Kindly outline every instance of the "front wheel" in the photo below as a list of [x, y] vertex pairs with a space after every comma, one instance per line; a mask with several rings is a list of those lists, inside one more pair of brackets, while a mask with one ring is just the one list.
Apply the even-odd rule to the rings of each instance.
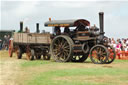
[[90, 51], [90, 58], [93, 63], [98, 64], [106, 64], [107, 59], [108, 61], [108, 57], [109, 53], [108, 50], [105, 46], [101, 45], [96, 45], [92, 47]]
[[107, 47], [109, 52], [108, 60], [105, 62], [108, 64], [112, 63], [115, 59], [116, 58], [116, 54], [115, 50], [112, 46], [108, 45]]

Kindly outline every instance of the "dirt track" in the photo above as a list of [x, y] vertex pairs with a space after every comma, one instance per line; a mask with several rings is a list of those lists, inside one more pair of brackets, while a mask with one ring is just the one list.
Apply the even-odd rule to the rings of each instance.
[[[17, 84], [16, 80], [17, 82], [17, 75], [20, 74], [21, 68], [20, 70], [19, 65], [22, 61], [17, 60], [17, 59], [5, 57], [1, 57], [5, 55], [4, 54], [0, 54], [0, 85], [19, 85], [21, 84]], [[7, 53], [6, 51], [5, 53]]]

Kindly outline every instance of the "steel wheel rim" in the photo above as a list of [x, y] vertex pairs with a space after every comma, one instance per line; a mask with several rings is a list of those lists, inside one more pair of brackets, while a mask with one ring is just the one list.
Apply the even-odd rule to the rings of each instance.
[[9, 57], [13, 57], [12, 56], [13, 49], [12, 42], [10, 39], [9, 44], [9, 52], [8, 50], [9, 54]]
[[12, 57], [12, 48], [13, 47], [9, 46], [9, 56]]
[[20, 54], [20, 49], [18, 48], [16, 52], [17, 56], [17, 58]]
[[91, 60], [95, 63], [97, 64], [106, 63], [108, 55], [106, 50], [102, 47], [100, 46], [96, 46], [98, 47], [94, 47], [91, 52]]
[[108, 60], [105, 62], [109, 64], [110, 63], [114, 61], [116, 56], [115, 49], [112, 47], [110, 46], [106, 46], [108, 47], [109, 55]]
[[52, 51], [54, 55], [54, 58], [57, 60], [64, 61], [68, 59], [66, 58], [68, 58], [70, 54], [70, 49], [71, 51], [70, 47], [71, 48], [68, 41], [64, 38], [60, 37], [56, 39], [53, 43], [53, 49], [52, 47], [53, 51]]

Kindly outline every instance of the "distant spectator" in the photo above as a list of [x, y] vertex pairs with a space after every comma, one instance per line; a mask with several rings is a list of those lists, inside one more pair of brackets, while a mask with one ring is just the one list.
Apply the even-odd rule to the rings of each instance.
[[0, 38], [0, 51], [2, 48], [2, 40]]
[[115, 48], [116, 53], [119, 59], [123, 59], [127, 58], [128, 60], [128, 38], [125, 38], [117, 39], [115, 42], [114, 38], [108, 38], [108, 45], [109, 45]]
[[8, 35], [5, 35], [4, 38], [2, 46], [2, 49], [4, 49], [8, 50], [9, 44], [10, 35], [6, 36]]
[[120, 39], [117, 40], [116, 51], [119, 59], [121, 59], [120, 55], [121, 51], [121, 45], [122, 47], [120, 40]]
[[116, 43], [117, 42], [113, 41], [112, 46], [114, 48], [116, 48]]
[[111, 38], [108, 38], [108, 45], [112, 46], [111, 43]]
[[7, 45], [7, 35], [4, 35], [4, 41], [3, 39], [2, 49], [6, 49]]
[[126, 44], [128, 45], [128, 37], [126, 40]]

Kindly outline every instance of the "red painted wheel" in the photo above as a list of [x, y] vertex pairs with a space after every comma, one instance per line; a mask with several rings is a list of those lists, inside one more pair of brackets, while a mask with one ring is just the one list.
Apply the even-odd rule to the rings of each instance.
[[108, 64], [112, 63], [115, 59], [116, 58], [116, 54], [115, 49], [111, 46], [108, 45], [107, 47], [109, 52], [108, 60], [105, 62]]
[[8, 53], [9, 51], [9, 57], [12, 57], [13, 51], [13, 41], [11, 40], [9, 40], [9, 48]]

